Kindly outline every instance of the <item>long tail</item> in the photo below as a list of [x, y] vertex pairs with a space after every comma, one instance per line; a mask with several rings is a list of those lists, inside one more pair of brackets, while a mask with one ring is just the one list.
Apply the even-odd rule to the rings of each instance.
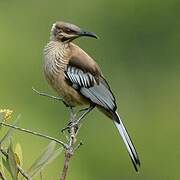
[[140, 161], [138, 157], [138, 155], [134, 146], [123, 123], [117, 112], [116, 111], [113, 117], [114, 121], [114, 122], [124, 142], [126, 146], [128, 152], [133, 164], [136, 171], [138, 171], [138, 167], [140, 167]]

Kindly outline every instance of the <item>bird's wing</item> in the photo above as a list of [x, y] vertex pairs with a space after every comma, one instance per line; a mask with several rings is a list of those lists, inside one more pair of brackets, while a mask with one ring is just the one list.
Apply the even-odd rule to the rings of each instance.
[[117, 108], [114, 96], [107, 82], [103, 77], [103, 76], [99, 70], [99, 68], [95, 62], [87, 56], [84, 56], [85, 59], [84, 59], [77, 57], [72, 57], [70, 60], [66, 70], [65, 71], [65, 77], [66, 79], [72, 87], [78, 91], [85, 97], [95, 104], [98, 105], [99, 110], [100, 110], [112, 119], [113, 119], [115, 124], [118, 129], [120, 134], [122, 137], [132, 161], [137, 172], [138, 170], [138, 166], [140, 166], [140, 162], [135, 148], [125, 127], [116, 111]]
[[76, 45], [72, 43], [71, 42], [70, 47], [72, 54], [71, 59], [70, 57], [69, 63], [65, 72], [66, 79], [71, 83], [72, 87], [78, 89], [81, 94], [92, 101], [93, 103], [105, 108], [105, 110], [115, 111], [117, 107], [116, 106], [115, 98], [114, 97], [107, 82], [106, 81], [103, 77], [102, 73], [98, 65], [89, 55]]
[[135, 148], [128, 133], [119, 116], [116, 111], [117, 108], [116, 105], [115, 99], [106, 80], [101, 76], [96, 77], [86, 69], [86, 71], [81, 69], [82, 68], [74, 67], [70, 62], [65, 72], [65, 75], [66, 79], [72, 87], [78, 91], [85, 97], [89, 99], [90, 101], [99, 106], [99, 110], [100, 110], [113, 119], [116, 126], [126, 146], [136, 171], [138, 171], [138, 166], [140, 166], [140, 162]]
[[[80, 61], [82, 63], [78, 63], [77, 64], [78, 60], [73, 58], [69, 61], [69, 63], [64, 73], [65, 73], [65, 77], [66, 79], [73, 88], [77, 90], [85, 97], [95, 104], [100, 106], [106, 109], [106, 110], [113, 111], [113, 112], [117, 109], [115, 99], [111, 91], [109, 86], [106, 81], [102, 76], [99, 70], [95, 67], [89, 66], [91, 67], [89, 67]], [[85, 60], [82, 62], [86, 62]]]

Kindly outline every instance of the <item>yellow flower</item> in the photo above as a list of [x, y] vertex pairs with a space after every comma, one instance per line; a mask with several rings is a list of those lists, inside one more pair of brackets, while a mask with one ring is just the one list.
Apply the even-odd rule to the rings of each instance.
[[11, 118], [11, 116], [13, 112], [12, 110], [6, 109], [0, 109], [0, 113], [4, 113], [4, 119], [6, 120], [10, 118]]

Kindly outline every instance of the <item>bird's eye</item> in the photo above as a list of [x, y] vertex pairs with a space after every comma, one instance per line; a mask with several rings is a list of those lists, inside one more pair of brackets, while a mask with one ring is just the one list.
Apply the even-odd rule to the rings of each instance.
[[68, 33], [72, 32], [71, 31], [71, 29], [67, 28], [66, 31]]

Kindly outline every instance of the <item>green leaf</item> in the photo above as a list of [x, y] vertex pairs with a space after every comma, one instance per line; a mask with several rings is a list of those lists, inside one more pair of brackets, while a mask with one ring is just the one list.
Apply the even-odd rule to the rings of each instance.
[[1, 171], [0, 172], [0, 178], [1, 180], [5, 180], [5, 177], [3, 175]]
[[15, 151], [14, 151], [17, 156], [19, 163], [18, 164], [22, 166], [23, 162], [23, 158], [21, 145], [18, 143], [17, 143], [15, 147]]
[[43, 164], [38, 168], [37, 169], [34, 174], [33, 177], [37, 175], [39, 173], [48, 165], [52, 162], [62, 153], [63, 149], [63, 147], [60, 148], [54, 151], [51, 155], [51, 157], [50, 155], [48, 159], [47, 157], [47, 160], [43, 163], [45, 164]]
[[12, 142], [11, 140], [10, 145], [8, 151], [8, 163], [10, 168], [10, 172], [13, 179], [14, 180], [18, 180], [17, 175], [18, 175], [18, 171], [17, 164], [15, 158], [15, 157], [12, 146]]
[[3, 157], [2, 160], [3, 165], [10, 174], [10, 169], [7, 159], [5, 160]]
[[64, 148], [60, 148], [56, 150], [55, 149], [56, 144], [53, 140], [45, 149], [43, 152], [39, 157], [33, 164], [28, 171], [28, 175], [29, 173], [31, 177], [34, 177], [39, 173], [49, 164], [60, 155], [63, 149]]
[[49, 157], [53, 152], [55, 148], [56, 144], [53, 140], [52, 143], [51, 141], [41, 154], [38, 158], [33, 164], [30, 169], [30, 170], [34, 168], [36, 168], [42, 165]]
[[[6, 141], [8, 141], [8, 144], [13, 134], [15, 129], [12, 128], [11, 127], [0, 141], [0, 145], [1, 145]], [[14, 125], [16, 125], [19, 121], [20, 116], [19, 115], [13, 124]]]
[[63, 151], [63, 147], [60, 148], [55, 150], [48, 159], [45, 163], [44, 165], [47, 165], [54, 161], [62, 152]]
[[5, 177], [4, 166], [1, 158], [0, 165], [0, 174], [1, 172], [0, 178], [2, 178], [3, 180], [7, 179]]

